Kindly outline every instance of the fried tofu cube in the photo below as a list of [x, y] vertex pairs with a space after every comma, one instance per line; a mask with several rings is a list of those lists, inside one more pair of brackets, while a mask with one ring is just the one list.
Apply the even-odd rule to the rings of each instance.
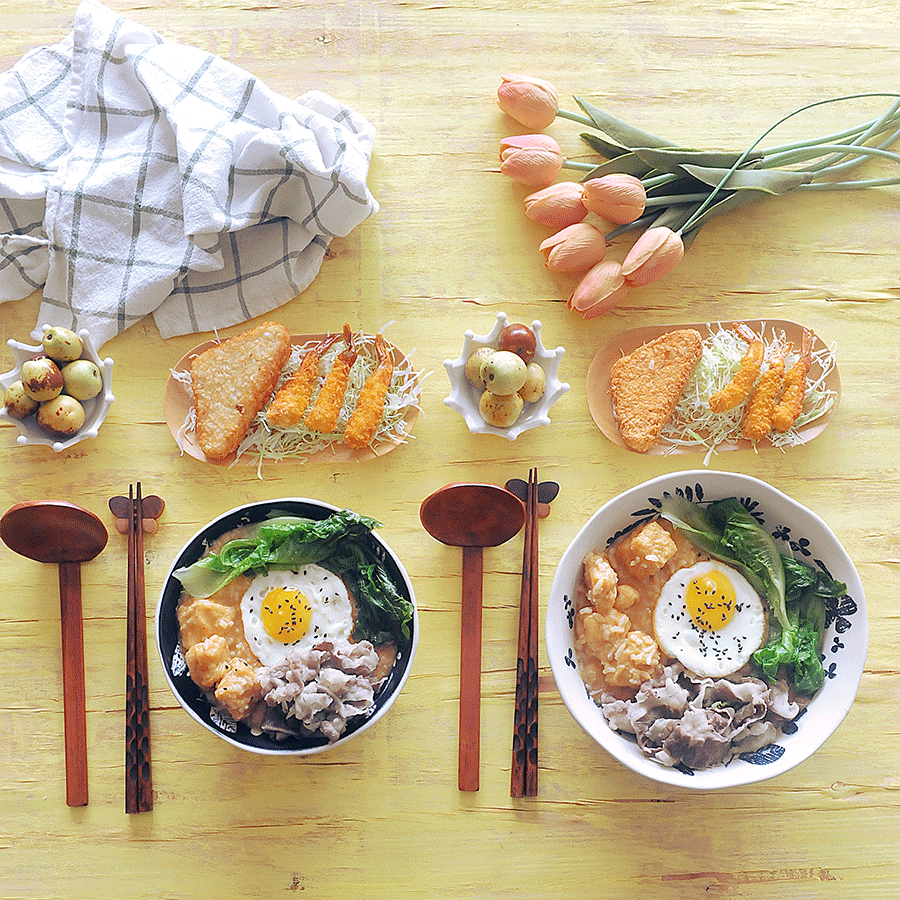
[[659, 571], [676, 553], [677, 545], [667, 531], [658, 522], [652, 521], [634, 532], [623, 540], [617, 555], [619, 561], [633, 577], [639, 580], [645, 580]]
[[585, 557], [583, 562], [585, 583], [587, 588], [588, 598], [595, 609], [602, 613], [611, 609], [615, 600], [618, 577], [608, 561], [600, 554], [592, 552]]
[[182, 602], [177, 609], [181, 638], [183, 646], [190, 647], [214, 635], [225, 635], [234, 626], [236, 613], [235, 609], [227, 607], [212, 600], [188, 598], [186, 602]]
[[624, 611], [632, 607], [638, 600], [640, 596], [637, 590], [629, 585], [619, 585], [616, 592], [616, 597], [614, 605], [617, 610]]
[[184, 597], [176, 610], [180, 628], [181, 643], [184, 648], [189, 648], [215, 635], [223, 637], [227, 640], [230, 657], [239, 657], [251, 663], [256, 660], [244, 637], [240, 608], [227, 606], [210, 599]]
[[248, 717], [255, 707], [261, 695], [262, 690], [260, 685], [256, 679], [254, 670], [241, 659], [236, 658], [231, 661], [230, 669], [220, 680], [215, 690], [215, 697], [220, 706], [231, 715], [236, 722]]
[[212, 635], [204, 640], [189, 647], [184, 654], [192, 680], [205, 690], [210, 689], [228, 673], [232, 657], [226, 639], [218, 635]]

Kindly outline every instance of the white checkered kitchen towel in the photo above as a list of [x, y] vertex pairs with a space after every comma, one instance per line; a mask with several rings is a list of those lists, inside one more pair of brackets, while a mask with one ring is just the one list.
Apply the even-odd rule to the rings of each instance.
[[248, 73], [212, 54], [166, 41], [154, 32], [122, 18], [94, 0], [85, 0], [78, 8], [72, 35], [57, 45], [33, 50], [0, 78], [0, 302], [19, 299], [44, 286], [38, 323], [90, 329], [97, 347], [151, 313], [163, 337], [225, 327], [268, 312], [302, 292], [316, 276], [331, 238], [346, 235], [379, 207], [365, 185], [375, 132], [364, 118], [321, 92], [310, 92], [293, 101], [274, 93]]

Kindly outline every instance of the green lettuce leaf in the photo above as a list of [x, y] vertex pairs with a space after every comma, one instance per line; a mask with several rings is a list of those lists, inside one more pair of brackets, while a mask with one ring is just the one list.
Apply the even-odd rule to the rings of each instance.
[[236, 539], [225, 544], [218, 553], [212, 554], [174, 572], [187, 593], [195, 597], [209, 597], [241, 574], [265, 574], [271, 569], [293, 569], [308, 563], [317, 563], [343, 578], [357, 599], [358, 614], [354, 637], [358, 640], [367, 639], [377, 644], [393, 639], [404, 642], [409, 639], [413, 613], [413, 604], [400, 594], [383, 564], [368, 544], [367, 537], [381, 523], [345, 508], [320, 521], [290, 516], [274, 518], [261, 523], [255, 536]]
[[716, 501], [704, 507], [678, 495], [662, 500], [661, 514], [694, 544], [712, 556], [738, 568], [757, 591], [767, 599], [770, 609], [770, 628], [767, 643], [753, 654], [753, 661], [764, 678], [774, 682], [782, 674], [800, 693], [813, 694], [823, 685], [826, 676], [821, 657], [826, 617], [826, 600], [844, 595], [846, 586], [803, 562], [780, 552], [771, 536], [735, 497]]

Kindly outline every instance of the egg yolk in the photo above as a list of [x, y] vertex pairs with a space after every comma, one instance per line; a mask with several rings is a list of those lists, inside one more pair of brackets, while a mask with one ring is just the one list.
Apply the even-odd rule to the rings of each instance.
[[305, 594], [301, 590], [286, 588], [272, 588], [266, 594], [260, 609], [260, 618], [266, 632], [272, 639], [285, 644], [293, 643], [303, 637], [308, 632], [311, 616], [311, 606]]
[[728, 624], [734, 618], [736, 595], [731, 581], [725, 574], [713, 568], [709, 573], [697, 576], [688, 583], [685, 593], [685, 605], [695, 623], [705, 630], [716, 631]]

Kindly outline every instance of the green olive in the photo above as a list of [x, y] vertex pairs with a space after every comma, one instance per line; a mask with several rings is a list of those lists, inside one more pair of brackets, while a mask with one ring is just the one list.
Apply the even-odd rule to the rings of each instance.
[[79, 359], [63, 367], [62, 372], [65, 392], [80, 401], [91, 399], [99, 394], [103, 386], [102, 375], [97, 365], [88, 359]]
[[72, 330], [59, 326], [53, 326], [44, 333], [42, 340], [44, 352], [52, 359], [57, 362], [64, 363], [79, 359], [83, 351], [83, 344], [81, 338]]
[[21, 381], [16, 381], [7, 389], [4, 395], [4, 405], [9, 415], [17, 420], [21, 420], [26, 418], [36, 411], [38, 407], [38, 402], [33, 399], [27, 394]]
[[40, 404], [37, 411], [37, 421], [42, 430], [54, 436], [61, 437], [70, 437], [77, 433], [84, 424], [85, 416], [84, 408], [78, 400], [65, 394], [61, 394], [55, 398]]

